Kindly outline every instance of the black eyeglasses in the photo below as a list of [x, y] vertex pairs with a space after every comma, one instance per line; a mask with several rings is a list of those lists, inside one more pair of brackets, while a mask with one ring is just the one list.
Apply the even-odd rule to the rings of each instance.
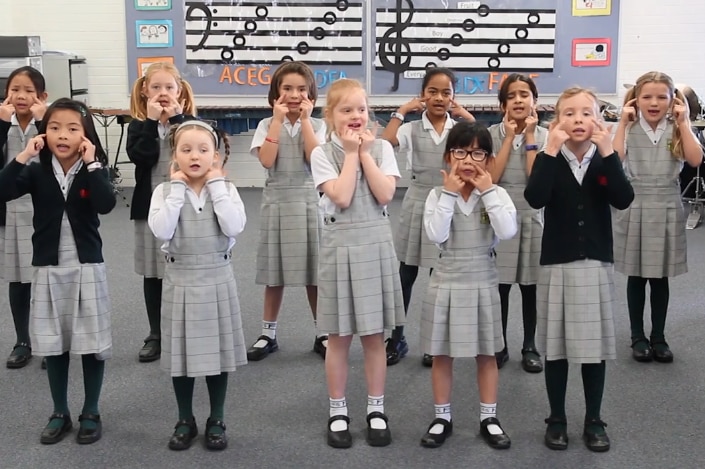
[[479, 149], [474, 149], [469, 151], [461, 148], [456, 148], [450, 150], [451, 155], [458, 160], [463, 160], [469, 155], [473, 161], [483, 161], [487, 157], [488, 153], [487, 151]]

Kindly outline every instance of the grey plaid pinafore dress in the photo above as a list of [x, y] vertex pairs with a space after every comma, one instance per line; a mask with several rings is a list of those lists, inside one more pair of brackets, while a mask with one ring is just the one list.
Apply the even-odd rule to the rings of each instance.
[[687, 272], [686, 225], [686, 215], [681, 199], [679, 177], [683, 162], [673, 158], [670, 148], [673, 125], [669, 123], [660, 141], [654, 144], [639, 124], [632, 125], [627, 134], [627, 156], [625, 160], [625, 172], [634, 190], [635, 197], [630, 207], [622, 211], [614, 210], [614, 245], [615, 269], [624, 275], [651, 278], [673, 277]]
[[[358, 168], [356, 188], [350, 206], [346, 209], [336, 208], [335, 213], [325, 215], [320, 240], [318, 280], [318, 326], [321, 334], [358, 335], [363, 336], [381, 333], [403, 323], [405, 319], [401, 287], [398, 271], [398, 262], [394, 249], [392, 232], [386, 208], [377, 204], [362, 171]], [[340, 171], [344, 157], [343, 150], [331, 141], [321, 146], [329, 161]], [[382, 159], [382, 141], [376, 140], [371, 153], [379, 166]]]
[[403, 199], [398, 224], [395, 233], [394, 243], [398, 259], [408, 265], [433, 268], [438, 258], [438, 247], [429, 240], [423, 225], [423, 215], [425, 202], [430, 191], [444, 182], [440, 170], [445, 168], [443, 157], [447, 138], [443, 139], [437, 146], [434, 142], [429, 131], [424, 129], [422, 120], [418, 120], [411, 123], [412, 129], [412, 159], [411, 180]]
[[[500, 301], [498, 287], [498, 275], [493, 247], [496, 242], [495, 234], [481, 199], [469, 215], [465, 215], [456, 202], [448, 240], [442, 244], [439, 257], [431, 276], [424, 300], [421, 321], [421, 341], [423, 352], [432, 355], [446, 355], [452, 357], [475, 357], [479, 355], [493, 355], [503, 349]], [[440, 195], [442, 188], [435, 188], [436, 193]]]
[[[502, 240], [496, 248], [497, 256], [497, 265], [499, 273], [499, 282], [503, 284], [512, 284], [535, 285], [538, 281], [540, 266], [541, 243], [543, 231], [543, 211], [531, 208], [524, 198], [524, 190], [528, 181], [526, 170], [526, 153], [523, 145], [518, 148], [512, 147], [504, 172], [497, 184], [505, 189], [514, 203], [517, 210], [517, 219], [518, 229], [517, 233], [512, 239]], [[493, 147], [495, 153], [501, 148], [505, 135], [500, 123], [488, 128], [493, 139]], [[536, 142], [545, 142], [547, 130], [541, 127], [537, 127], [534, 134]]]
[[[274, 166], [267, 171], [267, 177], [263, 191], [260, 215], [260, 234], [257, 255], [257, 264], [256, 283], [261, 285], [278, 286], [301, 286], [317, 284], [318, 249], [320, 229], [318, 207], [319, 195], [314, 186], [309, 163], [306, 161], [303, 136], [301, 131], [294, 137], [282, 126], [279, 138], [278, 152]], [[311, 123], [315, 133], [322, 127], [322, 120], [312, 118]]]
[[[31, 195], [27, 194], [17, 199], [7, 202], [6, 219], [3, 236], [4, 241], [3, 270], [3, 277], [6, 282], [18, 282], [27, 283], [31, 282], [34, 274], [34, 268], [32, 264], [32, 247], [31, 238], [34, 231], [33, 224], [33, 209]], [[12, 161], [18, 154], [24, 150], [29, 140], [38, 134], [35, 124], [29, 124], [26, 135], [18, 125], [12, 125], [8, 132], [8, 137], [4, 154], [7, 159], [6, 163]], [[28, 164], [37, 162], [39, 158], [32, 158]]]
[[95, 354], [100, 361], [112, 357], [111, 307], [105, 263], [80, 263], [68, 216], [64, 213], [60, 232], [58, 266], [36, 266], [32, 286], [30, 325], [34, 353], [40, 356], [53, 356], [69, 352], [80, 355]]
[[[166, 256], [162, 250], [162, 258], [166, 259], [163, 286], [161, 313], [161, 335], [162, 341], [161, 368], [169, 373], [172, 377], [185, 376], [193, 377], [215, 375], [225, 372], [230, 372], [247, 363], [246, 353], [236, 281], [233, 273], [229, 248], [229, 238], [222, 233], [209, 196], [201, 212], [197, 212], [186, 196], [173, 238], [169, 241]], [[170, 183], [163, 183], [165, 199], [170, 190]]]
[[[147, 220], [134, 220], [134, 239], [135, 243], [134, 258], [135, 272], [139, 275], [149, 278], [163, 278], [164, 268], [165, 263], [163, 253], [160, 248], [161, 243], [153, 234], [148, 225]], [[159, 184], [170, 181], [170, 170], [173, 159], [168, 135], [160, 139], [160, 154], [156, 165], [152, 168], [151, 175], [151, 182], [152, 192]]]

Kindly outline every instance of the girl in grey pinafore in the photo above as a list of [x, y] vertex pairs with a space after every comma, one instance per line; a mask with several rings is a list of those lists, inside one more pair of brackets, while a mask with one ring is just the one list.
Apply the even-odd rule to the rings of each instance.
[[[350, 206], [345, 209], [336, 208], [336, 213], [325, 215], [319, 253], [318, 324], [322, 333], [344, 335], [357, 334], [362, 336], [380, 333], [404, 322], [404, 314], [397, 260], [394, 249], [392, 233], [387, 210], [379, 205], [372, 194], [363, 172], [359, 168], [356, 189]], [[345, 154], [336, 144], [329, 142], [321, 146], [330, 162], [340, 171]], [[379, 165], [381, 158], [381, 141], [376, 140], [371, 153]]]
[[[673, 124], [669, 122], [660, 140], [656, 143], [651, 140], [638, 121], [627, 130], [626, 140], [625, 171], [635, 192], [635, 199], [630, 207], [622, 211], [614, 211], [615, 270], [627, 276], [627, 293], [634, 358], [640, 361], [649, 361], [653, 358], [659, 361], [669, 362], [673, 359], [670, 350], [662, 356], [661, 352], [667, 349], [664, 332], [668, 306], [668, 278], [687, 273], [686, 226], [686, 216], [680, 193], [679, 175], [684, 162], [673, 157], [671, 147]], [[645, 292], [647, 279], [651, 287], [651, 313], [652, 331], [647, 341], [644, 331], [644, 319]], [[639, 352], [646, 350], [643, 358]]]
[[[263, 191], [260, 220], [260, 237], [257, 255], [257, 270], [255, 282], [260, 285], [277, 286], [301, 286], [316, 285], [317, 279], [319, 216], [317, 207], [319, 196], [314, 187], [309, 165], [304, 158], [304, 142], [300, 135], [293, 139], [288, 131], [283, 125], [279, 137], [278, 151], [274, 167], [267, 170], [267, 177]], [[320, 119], [310, 118], [314, 132], [318, 132], [323, 123]]]
[[[235, 371], [236, 367], [247, 364], [236, 281], [232, 270], [229, 238], [222, 233], [209, 196], [201, 212], [191, 205], [190, 200], [187, 196], [180, 212], [178, 225], [162, 259], [166, 259], [161, 313], [162, 343], [161, 367], [173, 377], [191, 377], [208, 376]], [[170, 182], [162, 185], [165, 199], [170, 191]]]
[[[449, 238], [441, 247], [440, 255], [431, 277], [428, 289], [424, 300], [421, 324], [421, 340], [423, 352], [434, 356], [444, 355], [455, 358], [493, 355], [504, 347], [499, 306], [498, 275], [494, 250], [495, 234], [481, 200], [469, 216], [465, 215], [456, 203]], [[435, 193], [440, 196], [441, 188], [436, 188]]]

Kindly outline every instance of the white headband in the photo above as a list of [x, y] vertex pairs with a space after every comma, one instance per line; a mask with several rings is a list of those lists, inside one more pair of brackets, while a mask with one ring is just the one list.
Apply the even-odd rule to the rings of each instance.
[[217, 150], [220, 144], [220, 139], [217, 133], [213, 127], [209, 124], [200, 120], [196, 119], [193, 119], [182, 122], [176, 132], [180, 131], [181, 127], [186, 126], [198, 126], [208, 130], [212, 135], [214, 139], [216, 146]]

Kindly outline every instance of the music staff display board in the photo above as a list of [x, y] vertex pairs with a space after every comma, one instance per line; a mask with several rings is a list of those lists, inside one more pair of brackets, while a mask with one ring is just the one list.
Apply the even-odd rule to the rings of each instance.
[[[173, 0], [170, 10], [137, 10], [134, 0], [126, 0], [129, 82], [134, 80], [152, 57], [170, 57], [198, 95], [225, 96], [266, 96], [274, 69], [285, 60], [303, 60], [311, 66], [322, 94], [333, 80], [343, 77], [355, 78], [364, 82], [371, 95], [417, 95], [425, 69], [430, 66], [449, 67], [457, 73], [457, 94], [495, 94], [503, 76], [516, 71], [532, 75], [542, 94], [555, 94], [572, 85], [588, 86], [600, 93], [615, 93], [617, 89], [616, 54], [618, 50], [619, 0], [612, 0], [611, 14], [602, 16], [573, 16], [571, 2], [563, 0], [495, 0], [465, 1], [451, 0], [263, 1]], [[135, 41], [137, 28], [146, 23], [170, 24], [173, 41], [153, 51]], [[598, 60], [590, 60], [591, 55], [582, 50], [599, 37], [611, 44]]]

